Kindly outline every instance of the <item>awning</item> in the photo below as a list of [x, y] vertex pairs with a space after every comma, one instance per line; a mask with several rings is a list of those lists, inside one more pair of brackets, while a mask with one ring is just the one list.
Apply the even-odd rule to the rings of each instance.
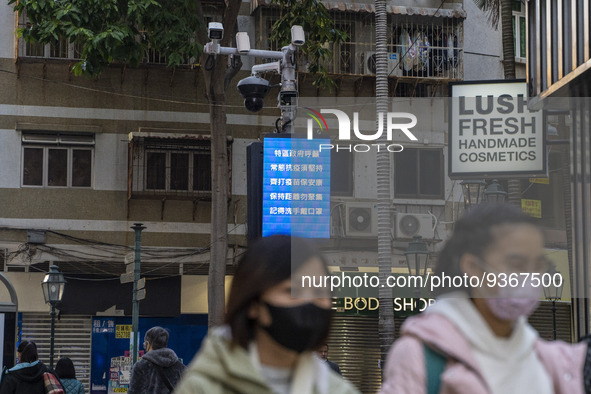
[[[391, 5], [387, 5], [386, 10], [388, 14], [405, 15], [413, 16], [412, 15], [432, 17], [459, 18], [466, 18], [467, 14], [465, 10], [461, 8], [449, 9], [442, 9], [419, 7], [412, 7]], [[324, 1], [322, 2], [329, 11], [353, 12], [358, 13], [375, 13], [375, 7], [374, 3], [353, 2], [333, 1]], [[251, 5], [251, 12], [254, 12], [258, 7], [265, 6], [274, 6], [271, 0], [252, 0]]]

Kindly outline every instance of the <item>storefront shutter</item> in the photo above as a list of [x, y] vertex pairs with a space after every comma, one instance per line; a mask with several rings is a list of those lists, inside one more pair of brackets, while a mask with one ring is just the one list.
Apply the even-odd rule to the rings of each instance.
[[[329, 347], [328, 358], [339, 365], [344, 377], [364, 393], [376, 393], [381, 386], [381, 371], [378, 367], [380, 356], [380, 345], [378, 329], [378, 316], [334, 316], [331, 331], [328, 342]], [[395, 333], [398, 338], [400, 326], [404, 321], [405, 317], [395, 317]]]
[[[56, 317], [55, 325], [54, 348], [54, 366], [61, 357], [67, 356], [73, 361], [76, 372], [76, 377], [84, 384], [86, 392], [90, 392], [91, 339], [91, 335], [92, 329], [90, 316], [70, 315], [62, 315], [59, 319]], [[20, 340], [33, 340], [37, 345], [40, 360], [49, 366], [50, 339], [51, 327], [51, 317], [49, 313], [45, 314], [22, 312], [22, 330]]]
[[[540, 337], [549, 340], [553, 340], [553, 321], [552, 302], [548, 301], [543, 301], [537, 310], [529, 317], [529, 322], [539, 333]], [[572, 342], [571, 331], [571, 306], [570, 302], [560, 302], [556, 302], [556, 316], [557, 338], [558, 339], [568, 342]], [[575, 342], [578, 338], [574, 338]]]

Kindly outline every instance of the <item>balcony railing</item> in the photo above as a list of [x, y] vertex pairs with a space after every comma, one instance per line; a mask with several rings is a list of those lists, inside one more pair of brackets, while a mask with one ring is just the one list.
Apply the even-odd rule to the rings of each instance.
[[[463, 22], [461, 18], [400, 15], [389, 14], [388, 19], [388, 55], [388, 72], [391, 77], [402, 77], [459, 80], [463, 79]], [[333, 55], [323, 64], [331, 74], [374, 75], [376, 71], [375, 62], [376, 57], [375, 46], [375, 22], [373, 13], [355, 13], [331, 12], [335, 27], [345, 33], [348, 37], [343, 43], [326, 45]], [[258, 14], [259, 21], [257, 25], [262, 31], [257, 32], [257, 45], [262, 48], [276, 50], [280, 47], [277, 43], [269, 40], [274, 22], [278, 19], [278, 10], [271, 8], [262, 8]], [[305, 71], [307, 59], [299, 59], [300, 71]]]

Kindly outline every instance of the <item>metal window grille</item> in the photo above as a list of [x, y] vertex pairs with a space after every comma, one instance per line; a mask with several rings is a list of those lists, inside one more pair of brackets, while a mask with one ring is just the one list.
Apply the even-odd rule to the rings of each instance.
[[[388, 64], [389, 76], [414, 79], [421, 78], [448, 80], [463, 80], [463, 21], [458, 18], [450, 18], [400, 15], [390, 14], [388, 18]], [[336, 28], [344, 32], [348, 36], [341, 44], [328, 44], [333, 56], [323, 63], [329, 73], [359, 75], [375, 75], [375, 21], [373, 13], [330, 12]], [[268, 7], [262, 7], [257, 15], [259, 19], [257, 37], [257, 45], [264, 48], [275, 49], [276, 43], [271, 43], [269, 37], [272, 31], [272, 26], [279, 16], [279, 10]]]
[[[130, 172], [130, 197], [161, 197], [187, 199], [211, 198], [211, 144], [209, 139], [140, 138], [132, 139], [130, 152], [132, 156]], [[231, 170], [231, 149], [228, 145], [228, 155]]]

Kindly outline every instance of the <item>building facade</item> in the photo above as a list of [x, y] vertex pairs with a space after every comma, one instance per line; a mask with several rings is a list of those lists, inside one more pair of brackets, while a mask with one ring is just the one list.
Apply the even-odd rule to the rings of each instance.
[[568, 144], [569, 182], [568, 186], [571, 196], [566, 202], [569, 208], [568, 225], [568, 244], [570, 268], [571, 272], [574, 320], [574, 331], [576, 339], [589, 334], [590, 327], [589, 296], [589, 279], [591, 229], [591, 202], [590, 185], [591, 147], [589, 137], [590, 98], [591, 74], [589, 31], [589, 5], [587, 1], [576, 2], [562, 1], [527, 1], [528, 59], [528, 83], [530, 98], [529, 107], [546, 110], [548, 116], [554, 119], [554, 123], [564, 130], [562, 137]]
[[[7, 5], [0, 6], [0, 179], [0, 259], [3, 271], [18, 292], [22, 338], [37, 338], [42, 359], [48, 355], [48, 315], [39, 284], [50, 265], [57, 264], [68, 280], [61, 321], [57, 324], [57, 355], [71, 355], [87, 388], [91, 388], [91, 343], [104, 318], [130, 315], [131, 291], [118, 281], [133, 258], [134, 223], [142, 223], [142, 276], [148, 277], [141, 315], [154, 318], [206, 314], [211, 214], [210, 122], [201, 65], [190, 64], [170, 70], [156, 53], [147, 54], [145, 63], [136, 69], [113, 64], [98, 78], [74, 77], [69, 69], [78, 56], [75, 43], [60, 41], [49, 45], [27, 44], [15, 35], [15, 29], [26, 21]], [[471, 1], [398, 1], [388, 6], [389, 84], [391, 97], [447, 98], [449, 82], [502, 77], [500, 33], [486, 26], [484, 17]], [[442, 122], [421, 130], [420, 142], [405, 144], [405, 155], [391, 156], [392, 198], [393, 273], [407, 271], [404, 252], [413, 235], [422, 235], [434, 257], [463, 209], [460, 184], [447, 178], [446, 124]], [[359, 250], [376, 238], [376, 158], [344, 152], [332, 154], [331, 239], [325, 248], [331, 269], [339, 271], [355, 265], [362, 272], [377, 272], [377, 253]], [[349, 36], [343, 43], [329, 45], [334, 56], [325, 64], [336, 85], [331, 91], [315, 88], [302, 60], [298, 77], [300, 97], [375, 98], [375, 28], [373, 3], [358, 1], [328, 2], [324, 2], [336, 26]], [[234, 84], [249, 73], [254, 60], [243, 57], [243, 69], [228, 87], [227, 109], [230, 195], [228, 201], [228, 276], [247, 245], [247, 205], [246, 146], [272, 131], [278, 112], [273, 91], [265, 101], [265, 108], [255, 115], [246, 111]], [[370, 346], [377, 338], [377, 318], [356, 307], [338, 312], [331, 338], [331, 358], [338, 360], [346, 376], [365, 391], [373, 391], [380, 383], [379, 346]], [[269, 37], [280, 12], [267, 1], [243, 1], [237, 30], [249, 32], [252, 48], [279, 50]], [[408, 232], [403, 220], [419, 223]], [[350, 337], [347, 347], [337, 338]], [[277, 75], [264, 75], [277, 84]]]

